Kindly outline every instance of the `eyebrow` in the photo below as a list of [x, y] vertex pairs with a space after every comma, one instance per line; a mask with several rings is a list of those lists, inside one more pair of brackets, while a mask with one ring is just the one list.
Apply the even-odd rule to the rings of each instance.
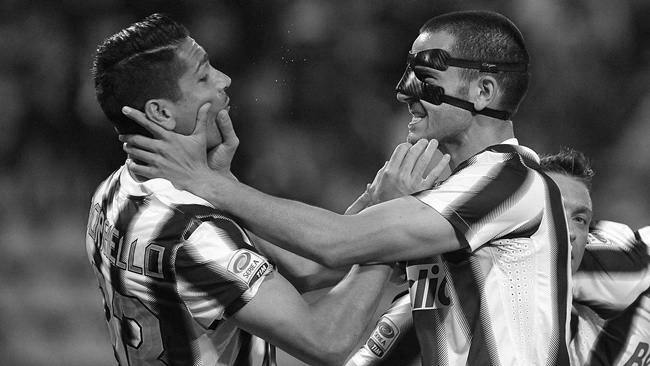
[[209, 57], [208, 57], [207, 53], [204, 53], [202, 58], [199, 63], [198, 63], [196, 68], [195, 73], [198, 73], [200, 68], [209, 61]]
[[585, 213], [591, 215], [593, 215], [593, 211], [587, 207], [583, 206], [576, 208], [576, 213]]

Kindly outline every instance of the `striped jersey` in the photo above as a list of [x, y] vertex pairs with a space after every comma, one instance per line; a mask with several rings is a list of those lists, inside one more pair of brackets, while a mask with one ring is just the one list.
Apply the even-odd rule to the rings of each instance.
[[626, 225], [609, 221], [599, 221], [594, 226], [590, 233], [584, 256], [579, 269], [574, 276], [574, 316], [572, 320], [572, 332], [571, 355], [573, 363], [583, 365], [650, 365], [650, 226], [635, 232]]
[[516, 145], [516, 139], [490, 147], [457, 166], [447, 180], [433, 189], [419, 193], [414, 196], [437, 211], [452, 224], [464, 249], [406, 263], [413, 319], [421, 349], [423, 366], [452, 365], [568, 365], [568, 316], [570, 308], [570, 252], [567, 226], [559, 190], [553, 181], [540, 170], [538, 156], [530, 149]]
[[92, 199], [86, 238], [86, 250], [99, 284], [104, 304], [104, 311], [115, 356], [120, 365], [246, 365], [248, 361], [248, 351], [239, 352], [250, 343], [250, 337], [226, 320], [253, 298], [266, 275], [273, 271], [272, 265], [251, 246], [249, 238], [237, 223], [202, 199], [187, 192], [175, 189], [168, 180], [154, 179], [139, 183], [132, 178], [123, 165], [99, 186]]

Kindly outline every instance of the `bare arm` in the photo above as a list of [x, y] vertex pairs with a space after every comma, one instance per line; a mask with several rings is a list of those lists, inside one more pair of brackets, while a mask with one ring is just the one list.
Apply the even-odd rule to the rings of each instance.
[[[256, 247], [268, 257], [273, 259], [277, 265], [280, 273], [286, 278], [301, 292], [306, 292], [332, 286], [342, 279], [345, 275], [350, 270], [350, 266], [344, 266], [337, 268], [328, 268], [316, 262], [295, 254], [269, 242], [248, 231], [249, 236], [253, 241]], [[345, 212], [346, 215], [355, 214], [359, 212], [370, 205], [369, 183], [367, 188], [360, 196]]]
[[349, 265], [338, 268], [328, 268], [316, 262], [300, 256], [273, 244], [257, 236], [251, 232], [247, 231], [256, 248], [266, 256], [274, 261], [280, 273], [301, 293], [335, 285], [339, 281], [347, 274], [350, 269]]
[[345, 279], [316, 302], [309, 304], [305, 302], [295, 289], [281, 275], [274, 273], [262, 283], [255, 297], [231, 318], [237, 326], [268, 341], [309, 364], [326, 365], [341, 365], [357, 343], [376, 309], [381, 292], [391, 271], [388, 265], [375, 265], [373, 266], [354, 266]]
[[436, 211], [410, 195], [373, 206], [358, 214], [346, 216], [308, 205], [267, 195], [243, 184], [227, 180], [214, 185], [207, 185], [194, 193], [241, 218], [251, 230], [270, 241], [288, 250], [331, 267], [336, 267], [355, 263], [386, 262], [405, 260], [425, 257], [461, 248], [461, 244], [456, 237], [452, 225]]

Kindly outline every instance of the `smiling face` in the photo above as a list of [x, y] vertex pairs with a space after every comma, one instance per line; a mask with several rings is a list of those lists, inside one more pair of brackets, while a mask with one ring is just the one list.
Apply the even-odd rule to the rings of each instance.
[[182, 96], [177, 102], [173, 102], [170, 107], [173, 116], [176, 122], [175, 131], [187, 135], [194, 131], [198, 109], [207, 102], [212, 103], [208, 114], [207, 137], [207, 146], [209, 150], [219, 144], [222, 140], [221, 136], [215, 122], [216, 116], [219, 111], [228, 107], [229, 98], [225, 91], [231, 85], [231, 79], [225, 74], [211, 66], [207, 54], [203, 48], [195, 42], [192, 38], [188, 37], [177, 49], [177, 57], [186, 64], [186, 69], [178, 81], [179, 88]]
[[564, 211], [567, 219], [571, 248], [571, 261], [572, 273], [575, 273], [581, 263], [582, 259], [588, 239], [589, 228], [592, 218], [592, 203], [589, 191], [585, 183], [574, 177], [559, 173], [553, 172], [547, 173], [558, 186], [562, 195]]
[[[414, 143], [421, 139], [436, 139], [443, 143], [448, 140], [452, 140], [470, 126], [472, 114], [464, 110], [444, 103], [437, 105], [399, 93], [396, 98], [407, 105], [412, 118], [408, 126], [407, 142]], [[445, 94], [463, 99], [468, 99], [467, 93], [463, 91], [464, 82], [460, 79], [459, 68], [450, 67], [445, 71], [440, 71], [427, 67], [427, 77], [424, 81], [444, 88]], [[446, 32], [421, 33], [414, 42], [410, 52], [414, 54], [421, 51], [436, 48], [445, 50], [451, 53], [451, 49], [455, 41], [455, 37]]]

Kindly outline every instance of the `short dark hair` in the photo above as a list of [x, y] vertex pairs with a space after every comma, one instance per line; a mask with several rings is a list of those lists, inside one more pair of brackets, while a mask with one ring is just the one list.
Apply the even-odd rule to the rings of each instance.
[[595, 174], [591, 166], [589, 159], [581, 152], [571, 148], [565, 147], [555, 154], [543, 156], [540, 160], [540, 165], [543, 171], [548, 173], [552, 172], [561, 174], [576, 178], [582, 181], [590, 190], [592, 178]]
[[102, 109], [119, 133], [146, 133], [146, 131], [121, 113], [122, 107], [126, 105], [143, 111], [146, 101], [156, 98], [165, 98], [177, 102], [181, 97], [178, 80], [187, 67], [176, 55], [177, 46], [190, 35], [188, 30], [182, 25], [162, 14], [152, 14], [141, 21], [137, 22], [104, 40], [97, 48], [93, 66], [93, 74], [97, 99]]
[[[485, 11], [460, 11], [448, 13], [430, 19], [420, 28], [420, 33], [433, 33], [443, 31], [455, 37], [455, 42], [450, 51], [452, 57], [488, 62], [500, 62], [529, 64], [529, 55], [524, 42], [523, 36], [515, 24], [506, 17], [497, 13]], [[530, 76], [529, 72], [500, 72], [493, 75], [502, 88], [503, 92], [500, 108], [515, 113], [527, 92]], [[479, 77], [481, 71], [470, 69], [461, 69], [460, 74], [463, 81], [468, 82]]]

